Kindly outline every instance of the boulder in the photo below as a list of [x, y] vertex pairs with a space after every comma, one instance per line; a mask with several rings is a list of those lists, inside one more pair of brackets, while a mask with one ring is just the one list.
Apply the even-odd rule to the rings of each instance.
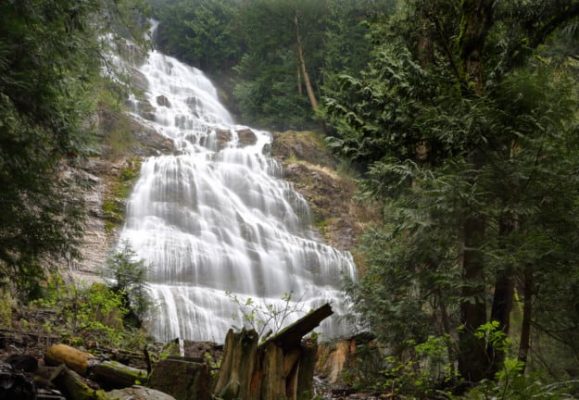
[[14, 371], [10, 365], [5, 363], [0, 362], [0, 400], [11, 400], [15, 399], [26, 400], [32, 400], [36, 399], [36, 388], [34, 382], [23, 373]]
[[176, 359], [167, 359], [159, 362], [153, 370], [149, 380], [150, 387], [172, 395], [177, 400], [209, 400], [211, 397], [211, 378], [208, 366], [205, 364]]
[[232, 134], [229, 130], [221, 129], [216, 129], [215, 133], [216, 137], [217, 147], [219, 150], [224, 148], [228, 142], [230, 142], [232, 138]]
[[118, 390], [114, 390], [106, 393], [106, 400], [177, 400], [170, 395], [157, 390], [136, 385], [129, 388], [122, 389]]
[[30, 372], [35, 372], [38, 368], [38, 360], [34, 356], [23, 354], [13, 354], [6, 359], [6, 362], [10, 364], [15, 371]]
[[171, 107], [171, 105], [167, 97], [163, 95], [161, 95], [156, 98], [156, 100], [158, 105], [161, 106], [169, 108]]
[[256, 135], [251, 129], [247, 128], [248, 129], [244, 129], [237, 131], [240, 146], [244, 147], [256, 144], [257, 140], [257, 136]]

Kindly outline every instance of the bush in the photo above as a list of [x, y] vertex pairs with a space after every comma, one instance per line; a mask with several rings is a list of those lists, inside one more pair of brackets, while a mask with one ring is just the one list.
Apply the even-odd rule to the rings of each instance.
[[122, 301], [122, 305], [127, 311], [125, 319], [128, 323], [136, 327], [140, 327], [144, 316], [152, 306], [150, 298], [147, 292], [146, 283], [146, 278], [147, 268], [142, 260], [137, 260], [136, 254], [125, 241], [119, 251], [115, 252], [107, 261], [107, 272], [112, 280], [110, 287], [112, 291], [121, 297]]

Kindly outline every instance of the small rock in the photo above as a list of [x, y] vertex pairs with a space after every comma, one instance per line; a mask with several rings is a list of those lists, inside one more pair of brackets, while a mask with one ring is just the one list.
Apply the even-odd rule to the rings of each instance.
[[15, 372], [9, 364], [3, 363], [0, 362], [0, 400], [13, 400], [17, 399], [22, 400], [34, 400], [36, 397], [36, 388], [34, 382], [23, 374], [19, 372]]
[[231, 141], [232, 137], [231, 131], [222, 129], [216, 129], [215, 134], [216, 134], [216, 138], [217, 146], [219, 150], [224, 148], [227, 143]]
[[128, 388], [107, 392], [107, 399], [112, 400], [176, 400], [175, 398], [167, 394], [157, 390], [136, 385]]
[[156, 98], [157, 103], [159, 106], [163, 106], [169, 108], [171, 107], [171, 105], [167, 97], [163, 95], [161, 95]]
[[30, 372], [35, 372], [38, 368], [38, 362], [36, 358], [30, 355], [21, 355], [16, 354], [9, 356], [5, 361], [10, 364], [15, 371]]

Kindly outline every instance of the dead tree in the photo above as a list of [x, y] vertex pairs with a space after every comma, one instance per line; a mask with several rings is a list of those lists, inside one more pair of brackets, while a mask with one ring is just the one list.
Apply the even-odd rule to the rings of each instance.
[[231, 329], [227, 334], [221, 367], [214, 391], [216, 397], [225, 400], [241, 399], [246, 400], [293, 400], [312, 399], [313, 374], [317, 347], [315, 341], [303, 340], [303, 337], [317, 327], [322, 321], [333, 313], [329, 303], [311, 312], [259, 345], [259, 336], [254, 330], [235, 332]]

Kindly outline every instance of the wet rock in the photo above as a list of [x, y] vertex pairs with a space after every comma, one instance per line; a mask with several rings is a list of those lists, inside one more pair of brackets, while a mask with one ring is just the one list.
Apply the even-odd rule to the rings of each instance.
[[255, 133], [250, 129], [244, 129], [237, 131], [240, 146], [243, 147], [252, 145], [256, 144], [257, 140], [257, 137]]
[[107, 392], [107, 400], [176, 400], [175, 398], [167, 394], [157, 390], [136, 385], [128, 388]]
[[11, 365], [12, 369], [16, 371], [27, 372], [35, 372], [38, 368], [38, 360], [34, 357], [30, 355], [25, 355], [15, 354], [10, 356], [6, 360], [6, 362]]
[[11, 365], [6, 363], [0, 362], [0, 400], [13, 400], [17, 399], [22, 400], [36, 400], [36, 388], [34, 382], [23, 373], [14, 371]]
[[156, 98], [156, 100], [158, 105], [161, 106], [169, 108], [171, 107], [171, 105], [167, 97], [163, 95], [161, 95]]
[[186, 103], [189, 107], [192, 112], [196, 114], [200, 106], [200, 100], [196, 97], [190, 97], [185, 100]]
[[228, 130], [220, 129], [216, 129], [215, 133], [216, 135], [217, 148], [220, 150], [226, 147], [227, 143], [231, 141], [232, 137], [232, 133]]
[[295, 188], [307, 201], [313, 216], [314, 224], [327, 242], [331, 245], [341, 250], [350, 250], [354, 249], [358, 236], [372, 223], [381, 219], [379, 205], [366, 202], [362, 204], [354, 199], [354, 195], [357, 189], [354, 179], [347, 174], [337, 171], [336, 163], [321, 134], [308, 131], [302, 132], [289, 131], [274, 134], [271, 152], [273, 156], [283, 164], [285, 179], [293, 183]]
[[209, 369], [207, 365], [200, 363], [176, 359], [167, 359], [159, 362], [153, 370], [149, 380], [150, 387], [172, 395], [177, 400], [209, 400], [211, 397], [211, 377], [209, 373]]
[[138, 115], [139, 115], [143, 118], [150, 121], [155, 121], [155, 111], [154, 107], [150, 104], [150, 102], [146, 100], [144, 100], [136, 102], [136, 107]]
[[288, 131], [281, 133], [275, 133], [272, 148], [272, 155], [276, 158], [283, 161], [293, 158], [319, 165], [334, 168], [336, 163], [332, 155], [326, 145], [322, 134], [310, 131]]
[[137, 89], [144, 91], [148, 90], [148, 88], [149, 84], [147, 79], [144, 74], [134, 67], [131, 67], [129, 71], [130, 74], [131, 86]]
[[135, 122], [131, 127], [133, 131], [137, 143], [133, 146], [132, 153], [136, 155], [145, 157], [163, 154], [173, 154], [176, 149], [173, 140], [159, 133], [153, 129]]

